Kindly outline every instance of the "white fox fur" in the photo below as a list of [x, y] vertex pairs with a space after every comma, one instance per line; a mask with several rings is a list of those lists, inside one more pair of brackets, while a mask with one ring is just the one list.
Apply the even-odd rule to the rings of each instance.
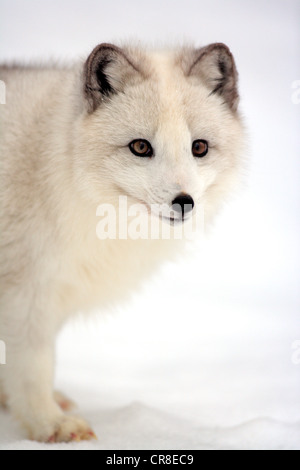
[[[30, 437], [40, 441], [68, 441], [94, 437], [89, 426], [84, 420], [64, 414], [53, 392], [53, 365], [55, 336], [62, 324], [74, 313], [97, 306], [104, 309], [125, 298], [166, 258], [172, 258], [183, 244], [181, 240], [99, 240], [96, 236], [96, 208], [103, 202], [117, 206], [119, 195], [127, 195], [131, 202], [142, 202], [148, 207], [152, 204], [171, 204], [179, 192], [191, 195], [197, 207], [204, 208], [206, 221], [211, 219], [232, 189], [240, 170], [243, 130], [238, 111], [237, 75], [233, 58], [227, 46], [215, 44], [199, 49], [188, 47], [154, 51], [126, 46], [121, 48], [106, 43], [94, 49], [87, 61], [68, 67], [0, 67], [0, 79], [6, 83], [6, 104], [0, 105], [0, 339], [6, 342], [7, 365], [0, 365], [0, 402], [5, 400], [12, 412], [27, 429]], [[140, 158], [130, 152], [128, 144], [139, 137], [150, 142], [156, 154], [151, 158]], [[191, 151], [192, 141], [205, 138], [209, 143], [209, 152], [204, 158], [195, 158]]]

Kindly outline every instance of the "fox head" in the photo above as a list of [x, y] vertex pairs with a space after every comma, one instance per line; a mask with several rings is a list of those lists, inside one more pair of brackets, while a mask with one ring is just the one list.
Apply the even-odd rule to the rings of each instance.
[[158, 51], [152, 51], [131, 47], [121, 48], [111, 44], [101, 44], [96, 47], [85, 62], [82, 77], [82, 98], [83, 105], [77, 129], [76, 142], [78, 182], [97, 205], [102, 202], [103, 194], [110, 196], [126, 195], [133, 202], [139, 202], [147, 207], [160, 205], [165, 208], [160, 215], [165, 221], [183, 220], [192, 216], [200, 207], [207, 217], [214, 213], [229, 193], [239, 173], [243, 138], [243, 127], [238, 112], [237, 71], [233, 57], [226, 44], [216, 43], [199, 49], [189, 47]]

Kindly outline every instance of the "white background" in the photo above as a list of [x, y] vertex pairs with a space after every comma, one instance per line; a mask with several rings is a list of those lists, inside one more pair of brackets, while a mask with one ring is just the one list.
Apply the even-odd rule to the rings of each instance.
[[[294, 0], [177, 0], [126, 1], [120, 0], [0, 0], [0, 62], [50, 58], [67, 59], [86, 56], [97, 43], [129, 40], [157, 43], [192, 41], [198, 46], [213, 42], [224, 42], [229, 45], [235, 57], [240, 76], [241, 108], [248, 128], [249, 150], [249, 166], [244, 189], [226, 207], [209, 237], [192, 250], [190, 257], [175, 265], [166, 267], [127, 305], [123, 306], [113, 315], [97, 314], [68, 326], [61, 334], [58, 343], [57, 387], [71, 395], [79, 403], [80, 411], [92, 424], [99, 437], [99, 442], [72, 444], [68, 448], [215, 448], [300, 448], [300, 354], [293, 348], [300, 339], [299, 251], [300, 95], [292, 86], [300, 77], [300, 0]], [[6, 413], [0, 411], [0, 448], [44, 448], [25, 440], [25, 435]]]

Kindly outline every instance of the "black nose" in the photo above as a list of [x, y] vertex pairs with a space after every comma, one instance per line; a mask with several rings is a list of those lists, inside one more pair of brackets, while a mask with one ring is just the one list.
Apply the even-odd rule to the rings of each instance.
[[194, 204], [193, 198], [189, 195], [183, 194], [179, 194], [172, 202], [172, 209], [177, 212], [181, 213], [182, 218], [183, 218], [185, 214], [193, 210]]

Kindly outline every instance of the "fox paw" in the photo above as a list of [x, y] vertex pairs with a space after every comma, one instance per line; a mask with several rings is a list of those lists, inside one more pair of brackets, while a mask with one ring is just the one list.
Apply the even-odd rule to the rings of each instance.
[[45, 436], [43, 432], [41, 434], [39, 431], [35, 432], [30, 432], [30, 438], [37, 441], [42, 442], [52, 443], [73, 442], [78, 442], [84, 440], [88, 440], [97, 439], [96, 435], [91, 429], [89, 425], [82, 419], [77, 417], [72, 416], [68, 416], [62, 415], [58, 421], [52, 427], [51, 431], [47, 430], [47, 435]]

